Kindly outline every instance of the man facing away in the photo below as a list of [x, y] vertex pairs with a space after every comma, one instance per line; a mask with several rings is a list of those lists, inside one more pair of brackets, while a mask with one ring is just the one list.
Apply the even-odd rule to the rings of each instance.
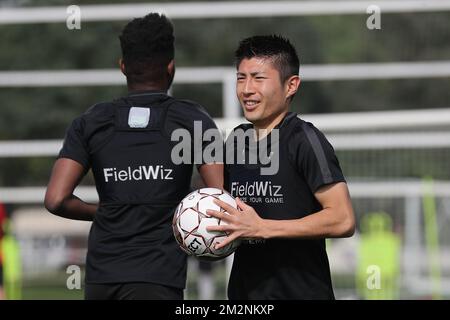
[[[70, 219], [94, 221], [89, 236], [86, 265], [85, 294], [86, 299], [182, 299], [186, 280], [186, 256], [178, 246], [173, 235], [171, 224], [175, 206], [189, 193], [193, 163], [173, 163], [171, 134], [174, 130], [183, 129], [193, 134], [195, 121], [200, 121], [203, 130], [217, 128], [209, 115], [200, 105], [192, 102], [175, 99], [166, 94], [175, 74], [173, 26], [165, 16], [153, 13], [141, 18], [134, 19], [126, 25], [120, 37], [122, 52], [120, 67], [127, 80], [129, 95], [110, 102], [98, 103], [73, 121], [66, 134], [64, 144], [54, 166], [45, 197], [45, 206], [52, 213]], [[88, 204], [72, 194], [74, 190], [89, 169], [92, 169], [99, 198], [99, 204]], [[223, 183], [223, 164], [200, 164], [197, 169], [208, 187], [221, 187]]]

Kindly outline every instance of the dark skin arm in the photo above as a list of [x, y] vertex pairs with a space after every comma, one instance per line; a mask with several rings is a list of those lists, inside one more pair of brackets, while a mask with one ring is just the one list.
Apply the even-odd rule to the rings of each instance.
[[92, 221], [95, 213], [97, 211], [98, 205], [85, 202], [72, 194], [74, 190], [86, 173], [85, 167], [73, 160], [65, 158], [60, 158], [55, 162], [47, 189], [44, 204], [48, 211], [54, 214], [65, 218], [77, 220]]
[[[48, 185], [44, 203], [47, 210], [56, 215], [66, 218], [78, 220], [92, 221], [98, 205], [85, 202], [72, 194], [74, 190], [86, 173], [84, 167], [77, 162], [70, 159], [62, 158], [56, 161], [52, 171], [51, 177]], [[223, 184], [223, 164], [206, 164], [199, 167], [199, 172], [206, 186], [211, 187], [222, 188]]]
[[224, 183], [223, 174], [223, 164], [204, 164], [198, 168], [199, 173], [203, 180], [204, 184], [208, 187], [212, 187], [220, 189], [223, 189], [223, 181]]

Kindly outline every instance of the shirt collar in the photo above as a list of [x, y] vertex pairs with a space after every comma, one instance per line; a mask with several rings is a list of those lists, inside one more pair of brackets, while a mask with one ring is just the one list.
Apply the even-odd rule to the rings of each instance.
[[139, 97], [143, 96], [160, 95], [167, 95], [167, 91], [159, 90], [138, 90], [134, 91], [130, 91], [127, 96], [128, 97]]

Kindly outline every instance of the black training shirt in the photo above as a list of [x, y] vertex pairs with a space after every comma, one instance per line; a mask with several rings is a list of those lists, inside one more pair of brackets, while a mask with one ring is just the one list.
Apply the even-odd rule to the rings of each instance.
[[[272, 140], [273, 132], [259, 143], [267, 143], [268, 152], [278, 152], [279, 158], [278, 171], [272, 175], [262, 175], [260, 169], [265, 166], [261, 163], [249, 164], [249, 157], [245, 164], [225, 164], [225, 185], [226, 189], [252, 206], [261, 217], [267, 219], [297, 219], [318, 212], [323, 208], [313, 195], [322, 186], [337, 182], [345, 181], [333, 148], [321, 132], [311, 124], [298, 118], [296, 114], [289, 112], [275, 129], [279, 130], [279, 140]], [[334, 299], [328, 260], [325, 247], [325, 239], [278, 239], [243, 241], [235, 253], [228, 290], [229, 299]], [[235, 154], [248, 154], [256, 150], [245, 139], [244, 150], [239, 150], [237, 141], [231, 143], [227, 140], [227, 155], [232, 148]], [[251, 130], [252, 124], [244, 124], [235, 129]]]
[[[194, 139], [194, 121], [201, 121], [202, 131], [216, 127], [212, 119], [201, 106], [193, 102], [175, 99], [161, 92], [139, 92], [114, 101], [95, 105], [81, 116], [75, 119], [67, 131], [63, 147], [59, 154], [59, 158], [69, 158], [78, 162], [87, 169], [92, 169], [100, 201], [90, 232], [86, 265], [86, 283], [99, 283], [150, 282], [184, 289], [186, 277], [186, 256], [176, 243], [171, 226], [174, 209], [179, 202], [189, 191], [193, 166], [192, 161], [188, 163], [174, 164], [171, 157], [172, 147], [179, 142], [170, 142], [171, 135], [174, 130], [182, 128], [187, 130]], [[203, 150], [204, 144], [200, 140], [200, 146]]]

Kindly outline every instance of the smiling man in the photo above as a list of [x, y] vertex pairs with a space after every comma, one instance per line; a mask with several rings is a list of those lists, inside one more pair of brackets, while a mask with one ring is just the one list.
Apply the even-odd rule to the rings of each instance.
[[[299, 87], [299, 61], [296, 51], [289, 41], [279, 36], [255, 36], [242, 41], [236, 52], [237, 78], [237, 94], [245, 116], [252, 124], [244, 124], [236, 128], [243, 131], [254, 130], [244, 145], [227, 140], [227, 154], [231, 147], [234, 155], [249, 154], [263, 148], [271, 155], [278, 152], [279, 165], [276, 173], [269, 175], [262, 175], [260, 168], [268, 165], [262, 161], [255, 163], [239, 163], [227, 161], [225, 168], [225, 186], [237, 199], [239, 211], [222, 202], [216, 202], [230, 214], [210, 210], [211, 215], [222, 219], [229, 224], [207, 228], [213, 230], [229, 232], [229, 237], [216, 247], [221, 248], [239, 237], [244, 240], [235, 253], [228, 289], [228, 298], [233, 299], [334, 299], [329, 266], [325, 245], [325, 237], [347, 237], [353, 235], [355, 223], [353, 211], [347, 185], [332, 147], [323, 134], [311, 124], [302, 120], [288, 109]], [[272, 139], [275, 132], [278, 139]], [[256, 141], [249, 141], [253, 136]]]

